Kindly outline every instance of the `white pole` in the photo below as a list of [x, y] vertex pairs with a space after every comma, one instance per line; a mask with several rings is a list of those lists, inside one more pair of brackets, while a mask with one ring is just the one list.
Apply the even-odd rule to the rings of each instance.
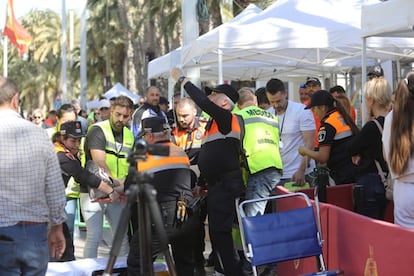
[[4, 36], [3, 41], [3, 76], [6, 77], [8, 76], [8, 40], [6, 36]]
[[223, 66], [222, 53], [222, 49], [219, 48], [218, 51], [218, 83], [221, 84], [223, 83]]
[[[69, 22], [69, 33], [70, 31], [69, 38], [69, 52], [70, 50], [69, 57], [69, 68], [71, 69], [73, 65], [73, 60], [72, 53], [74, 46], [74, 11], [72, 8], [69, 12], [69, 17], [70, 15]], [[70, 93], [71, 99], [74, 99], [74, 85], [73, 80], [70, 80]]]
[[361, 71], [361, 77], [360, 96], [361, 111], [362, 125], [364, 125], [367, 119], [366, 109], [365, 105], [365, 101], [363, 95], [364, 86], [367, 80], [366, 60], [366, 42], [367, 38], [363, 36], [362, 43], [362, 52]]
[[61, 64], [61, 82], [62, 98], [62, 102], [65, 103], [67, 102], [67, 86], [66, 82], [67, 78], [66, 74], [67, 66], [66, 61], [67, 63], [66, 56], [66, 25], [66, 0], [62, 0], [61, 21]]
[[86, 47], [87, 43], [86, 44], [87, 36], [87, 23], [88, 13], [86, 3], [88, 1], [84, 1], [84, 6], [81, 17], [81, 29], [80, 36], [81, 34], [80, 42], [81, 40], [80, 51], [80, 69], [81, 91], [81, 99], [80, 101], [82, 109], [86, 110], [87, 94], [87, 62], [86, 64], [87, 56], [87, 51]]
[[[197, 8], [197, 0], [182, 0], [182, 13], [183, 35], [183, 43], [184, 45], [188, 44], [194, 40], [199, 36], [199, 32], [197, 16], [196, 12]], [[199, 67], [195, 68], [191, 68], [186, 70], [186, 74], [196, 86], [200, 86], [200, 71]]]

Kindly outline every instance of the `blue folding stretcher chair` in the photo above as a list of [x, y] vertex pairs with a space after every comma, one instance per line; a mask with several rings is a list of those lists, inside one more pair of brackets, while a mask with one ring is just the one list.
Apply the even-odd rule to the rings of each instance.
[[[342, 275], [342, 271], [327, 271], [322, 251], [322, 239], [320, 222], [319, 207], [317, 200], [317, 196], [315, 196], [316, 202], [317, 220], [315, 220], [315, 214], [309, 197], [305, 193], [298, 192], [288, 194], [272, 196], [259, 199], [245, 200], [236, 206], [238, 216], [243, 248], [246, 258], [251, 264], [255, 276], [257, 276], [257, 266], [314, 256], [318, 259], [316, 261], [318, 271], [307, 275]], [[278, 200], [289, 197], [302, 197], [304, 200], [304, 208], [296, 208], [292, 210], [282, 211], [261, 215], [247, 217], [244, 210], [245, 205], [260, 201], [276, 201], [276, 206]]]

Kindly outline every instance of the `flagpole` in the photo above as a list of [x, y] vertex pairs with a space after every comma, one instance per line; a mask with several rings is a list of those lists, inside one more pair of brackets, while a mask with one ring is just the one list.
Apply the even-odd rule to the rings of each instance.
[[66, 0], [62, 0], [62, 4], [61, 25], [61, 76], [61, 80], [62, 98], [62, 102], [65, 103], [68, 101], [67, 96], [67, 75], [66, 77], [67, 72], [66, 47], [67, 47], [66, 38]]
[[81, 35], [80, 39], [81, 43], [80, 48], [80, 70], [81, 92], [81, 101], [80, 99], [82, 109], [87, 109], [86, 103], [87, 101], [87, 47], [86, 49], [87, 43], [87, 19], [88, 17], [87, 2], [88, 1], [84, 0], [83, 11], [82, 9], [81, 20], [81, 28], [80, 35]]
[[[6, 77], [8, 76], [8, 41], [7, 36], [3, 34], [3, 76]], [[5, 9], [7, 12], [8, 6], [6, 5], [8, 5], [6, 1]], [[6, 16], [7, 18], [7, 13]]]
[[6, 36], [4, 36], [3, 39], [3, 76], [6, 77], [8, 76], [8, 40]]

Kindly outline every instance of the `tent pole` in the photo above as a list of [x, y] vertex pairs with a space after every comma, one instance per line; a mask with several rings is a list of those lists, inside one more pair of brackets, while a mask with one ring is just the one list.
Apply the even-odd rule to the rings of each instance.
[[366, 116], [367, 116], [366, 112], [365, 101], [363, 96], [363, 92], [364, 86], [367, 80], [366, 77], [367, 77], [366, 62], [366, 37], [363, 37], [362, 44], [362, 51], [361, 70], [361, 83], [360, 88], [361, 94], [360, 92], [361, 100], [361, 109], [362, 121], [362, 125], [364, 125], [367, 119]]
[[218, 84], [222, 84], [223, 82], [223, 64], [222, 55], [222, 51], [220, 48], [218, 51]]
[[397, 76], [397, 82], [402, 79], [401, 74], [401, 65], [400, 60], [399, 58], [396, 62]]

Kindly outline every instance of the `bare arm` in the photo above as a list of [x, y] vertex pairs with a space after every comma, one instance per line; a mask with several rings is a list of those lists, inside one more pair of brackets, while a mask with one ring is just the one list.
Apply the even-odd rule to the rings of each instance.
[[106, 164], [106, 152], [102, 150], [98, 149], [91, 149], [90, 151], [92, 159], [96, 164], [106, 172], [109, 176], [113, 177], [107, 165]]
[[[302, 131], [302, 136], [304, 140], [305, 144], [305, 147], [310, 150], [313, 150], [314, 148], [314, 139], [315, 131]], [[305, 158], [302, 158], [301, 164], [299, 169], [301, 169], [304, 171], [305, 171], [309, 164], [309, 162], [308, 158], [304, 157]]]
[[[304, 156], [301, 161], [301, 163], [298, 169], [292, 176], [292, 181], [295, 181], [296, 186], [297, 185], [303, 185], [305, 182], [305, 173], [306, 169], [308, 166], [309, 162], [308, 157]], [[314, 144], [314, 132], [315, 131], [312, 130], [308, 131], [302, 131], [302, 136], [304, 140], [306, 149], [313, 150]]]
[[298, 152], [303, 156], [307, 156], [319, 162], [320, 163], [324, 164], [328, 161], [331, 147], [329, 146], [322, 146], [324, 147], [320, 147], [319, 151], [314, 151], [304, 147], [299, 147]]

